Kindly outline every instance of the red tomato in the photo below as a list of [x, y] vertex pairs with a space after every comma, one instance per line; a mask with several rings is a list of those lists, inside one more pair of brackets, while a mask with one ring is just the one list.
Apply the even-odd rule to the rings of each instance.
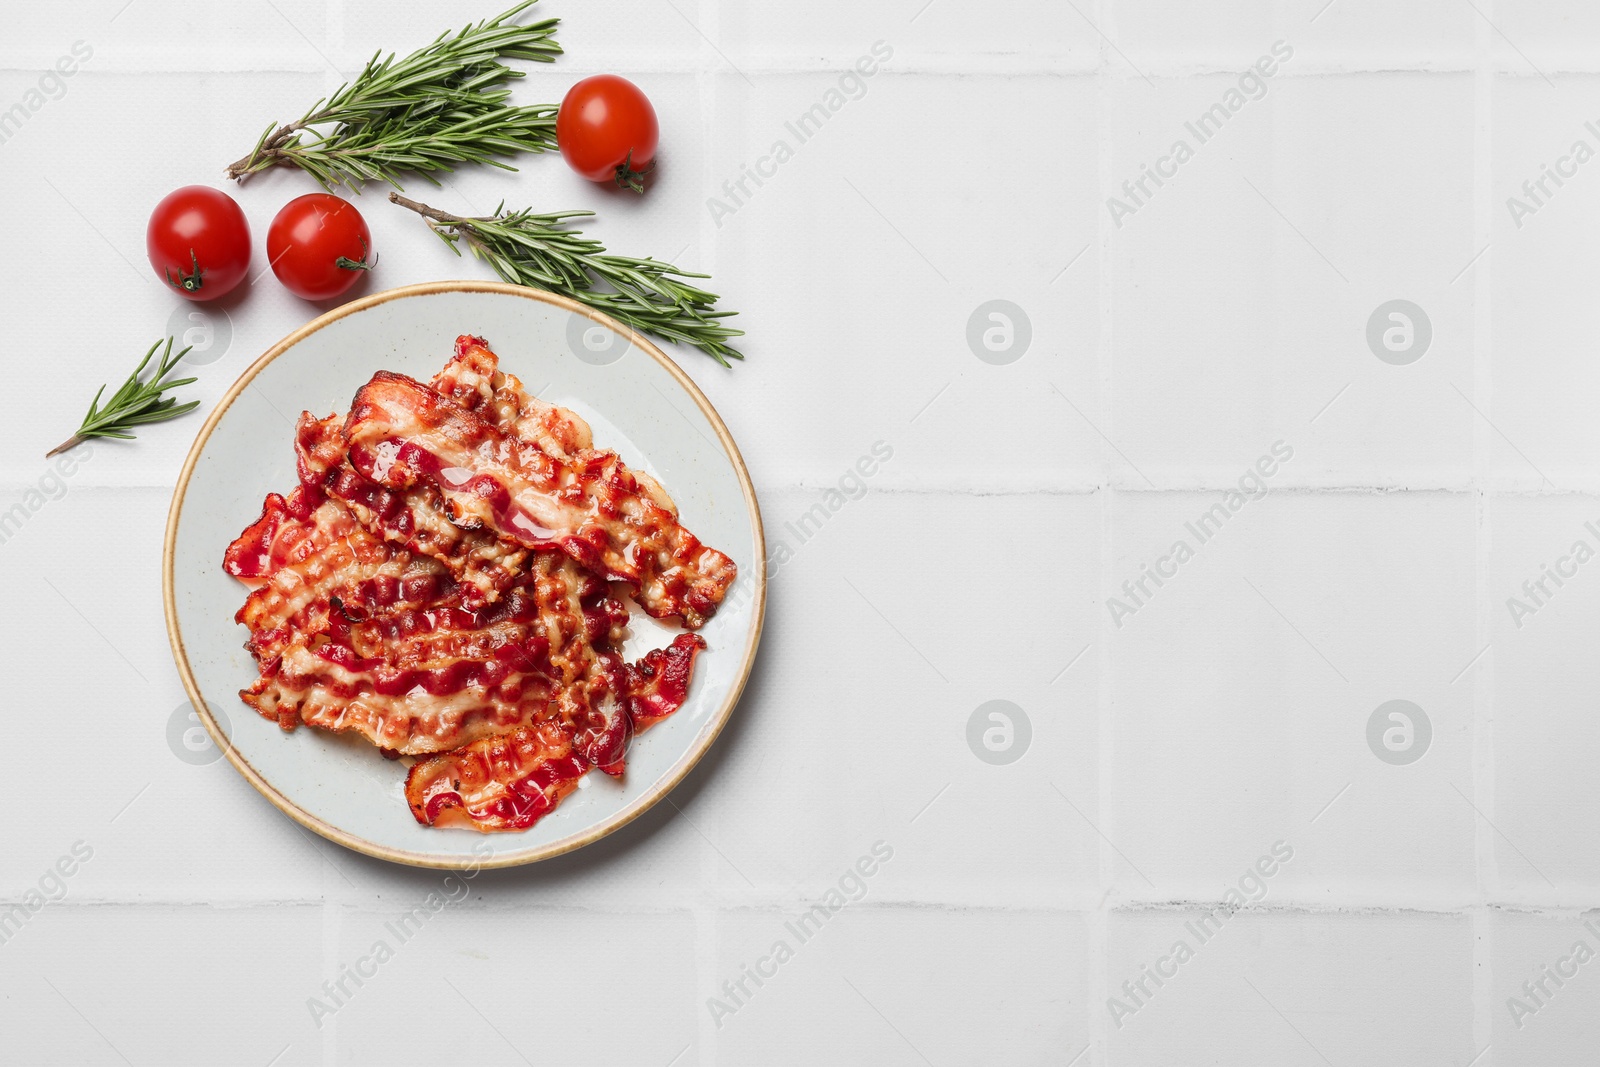
[[161, 200], [152, 214], [147, 229], [147, 253], [152, 266], [167, 285], [182, 296], [197, 301], [215, 299], [234, 289], [247, 273], [252, 247], [247, 219], [237, 203], [225, 193], [205, 186], [188, 186], [176, 190]]
[[371, 239], [368, 227], [358, 210], [346, 200], [328, 193], [309, 193], [291, 200], [273, 219], [266, 238], [269, 263], [277, 278], [294, 294], [308, 300], [321, 300], [339, 296], [376, 262], [370, 258]]
[[562, 155], [573, 169], [592, 182], [612, 181], [643, 193], [642, 177], [653, 169], [660, 131], [654, 109], [642, 91], [630, 81], [615, 75], [597, 75], [581, 80], [568, 91], [557, 113], [556, 136]]

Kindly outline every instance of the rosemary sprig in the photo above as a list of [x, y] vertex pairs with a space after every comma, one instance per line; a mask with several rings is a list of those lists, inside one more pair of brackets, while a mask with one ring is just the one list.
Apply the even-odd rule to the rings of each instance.
[[98, 391], [80, 427], [73, 436], [47, 453], [47, 458], [72, 448], [90, 438], [100, 437], [134, 439], [133, 427], [168, 420], [189, 412], [199, 405], [199, 401], [192, 401], [179, 405], [175, 397], [163, 397], [164, 391], [197, 381], [195, 377], [166, 380], [176, 365], [192, 348], [188, 347], [173, 355], [174, 338], [167, 337], [165, 350], [152, 377], [144, 382], [139, 377], [161, 344], [159, 340], [152, 346], [136, 369], [101, 409], [99, 404], [105, 385]]
[[343, 184], [358, 192], [362, 182], [383, 181], [400, 188], [399, 175], [415, 171], [438, 185], [431, 172], [454, 170], [459, 163], [487, 163], [510, 170], [517, 169], [494, 157], [555, 149], [556, 105], [514, 106], [504, 82], [524, 76], [500, 61], [507, 58], [551, 62], [563, 49], [553, 40], [557, 18], [522, 26], [510, 22], [537, 1], [523, 0], [499, 16], [442, 36], [401, 60], [377, 52], [355, 79], [343, 85], [330, 97], [317, 102], [298, 121], [265, 129], [252, 152], [229, 166], [225, 175], [238, 181], [274, 166], [301, 167], [327, 189]]
[[700, 348], [727, 368], [728, 358], [743, 359], [743, 355], [725, 342], [744, 333], [720, 322], [736, 312], [715, 310], [718, 295], [678, 280], [710, 276], [688, 272], [662, 261], [607, 254], [603, 245], [566, 225], [567, 219], [594, 215], [586, 210], [539, 214], [526, 210], [506, 212], [503, 203], [491, 217], [466, 217], [450, 214], [391, 192], [388, 199], [425, 217], [431, 229], [460, 256], [459, 240], [506, 281], [565, 295], [604, 312], [642, 332]]

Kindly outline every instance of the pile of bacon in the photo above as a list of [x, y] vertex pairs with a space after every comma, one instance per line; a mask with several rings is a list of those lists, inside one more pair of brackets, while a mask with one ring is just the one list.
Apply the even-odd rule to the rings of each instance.
[[300, 724], [360, 734], [391, 757], [416, 756], [404, 792], [418, 822], [493, 831], [525, 829], [554, 808], [592, 766], [620, 777], [631, 736], [681, 707], [703, 638], [687, 632], [630, 665], [619, 654], [630, 616], [613, 589], [625, 589], [645, 613], [698, 630], [714, 612], [736, 576], [733, 560], [702, 543], [678, 522], [676, 507], [658, 483], [593, 445], [590, 428], [578, 415], [529, 395], [479, 337], [461, 336], [450, 364], [429, 383], [381, 371], [357, 393], [348, 417], [302, 415], [295, 434], [299, 484], [288, 496], [268, 495], [261, 516], [227, 548], [224, 567], [253, 588], [235, 619], [249, 629], [247, 647], [260, 666], [260, 677], [240, 698], [288, 731]]

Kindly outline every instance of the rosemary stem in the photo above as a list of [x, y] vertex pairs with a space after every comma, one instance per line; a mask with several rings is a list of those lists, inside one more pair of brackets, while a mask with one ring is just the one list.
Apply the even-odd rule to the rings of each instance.
[[[249, 154], [229, 165], [225, 171], [225, 177], [240, 182], [253, 173], [284, 162], [280, 152], [281, 147], [288, 137], [296, 131], [298, 124], [290, 125], [286, 124], [280, 127]], [[261, 164], [260, 160], [271, 160]]]
[[430, 219], [446, 224], [453, 224], [474, 221], [465, 217], [453, 215], [411, 199], [397, 192], [390, 191], [389, 200], [393, 203], [404, 207]]
[[69, 450], [84, 442], [87, 438], [77, 434], [74, 435], [45, 454], [47, 459]]

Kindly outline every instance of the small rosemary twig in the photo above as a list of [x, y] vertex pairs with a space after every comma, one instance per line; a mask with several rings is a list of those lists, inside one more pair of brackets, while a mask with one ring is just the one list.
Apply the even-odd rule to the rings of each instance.
[[197, 381], [194, 377], [166, 381], [176, 364], [192, 349], [188, 347], [173, 355], [174, 338], [167, 337], [165, 350], [152, 377], [142, 382], [139, 377], [161, 344], [159, 340], [152, 346], [136, 369], [101, 409], [99, 404], [105, 385], [96, 393], [82, 424], [73, 436], [47, 453], [47, 458], [72, 448], [90, 438], [100, 437], [134, 439], [133, 427], [172, 419], [196, 408], [200, 401], [192, 401], [179, 405], [175, 397], [163, 397], [164, 391]]
[[342, 184], [356, 191], [364, 181], [382, 181], [398, 187], [400, 174], [416, 171], [437, 185], [430, 172], [450, 171], [461, 163], [485, 163], [511, 170], [517, 169], [495, 157], [555, 149], [555, 105], [514, 106], [504, 82], [524, 76], [501, 62], [504, 58], [551, 62], [563, 49], [553, 40], [557, 18], [523, 26], [509, 22], [537, 1], [524, 0], [500, 15], [439, 38], [402, 59], [376, 53], [359, 75], [324, 101], [318, 101], [297, 122], [268, 126], [250, 153], [226, 168], [226, 176], [239, 181], [274, 166], [300, 167], [329, 189]]
[[707, 278], [660, 261], [607, 254], [602, 244], [567, 226], [567, 219], [594, 215], [586, 210], [534, 215], [530, 210], [505, 212], [503, 203], [491, 217], [464, 217], [448, 213], [391, 192], [390, 200], [423, 216], [436, 234], [460, 256], [459, 240], [507, 282], [543, 289], [569, 297], [604, 312], [642, 332], [700, 348], [726, 367], [729, 358], [742, 359], [743, 355], [726, 342], [744, 332], [721, 324], [721, 320], [737, 313], [714, 309], [719, 296], [677, 279]]

